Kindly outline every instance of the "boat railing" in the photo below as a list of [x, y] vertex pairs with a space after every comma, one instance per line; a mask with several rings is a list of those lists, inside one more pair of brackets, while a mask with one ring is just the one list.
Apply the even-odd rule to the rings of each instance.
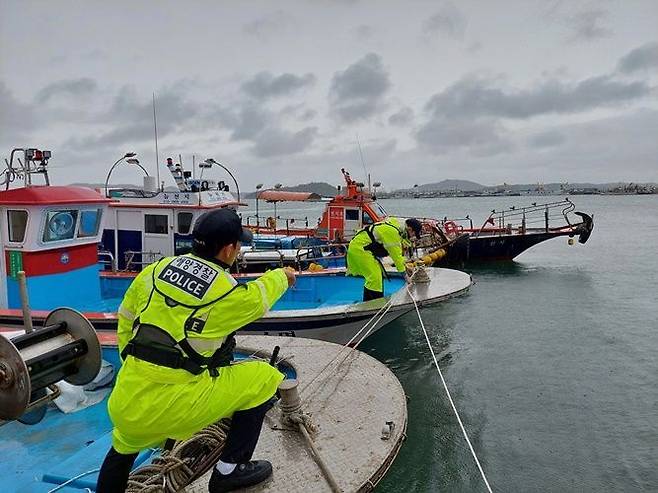
[[146, 251], [133, 251], [129, 250], [124, 253], [125, 264], [124, 271], [139, 270], [144, 266], [149, 265], [165, 256], [160, 252]]
[[109, 265], [113, 272], [117, 270], [117, 265], [116, 260], [114, 256], [110, 251], [100, 250], [98, 253], [98, 262], [105, 266]]
[[[309, 229], [309, 220], [308, 216], [302, 217], [295, 217], [269, 216], [265, 218], [261, 217], [256, 217], [254, 214], [249, 216], [243, 216], [243, 219], [246, 219], [246, 225], [252, 228], [257, 228], [258, 230], [269, 231], [275, 230], [276, 231], [282, 231], [284, 227], [278, 228], [283, 225], [278, 222], [285, 222], [285, 231], [289, 234], [291, 227], [296, 226], [296, 223], [303, 223], [303, 229]], [[254, 220], [252, 225], [252, 219]]]
[[[346, 256], [348, 244], [346, 243], [326, 243], [328, 244], [310, 245], [303, 247], [299, 247], [296, 252], [295, 258], [295, 262], [297, 270], [301, 271], [305, 262], [324, 261], [343, 258]], [[329, 255], [324, 255], [325, 251]]]
[[[264, 264], [268, 265], [277, 264], [281, 267], [285, 267], [285, 253], [278, 249], [262, 249], [252, 248], [252, 249], [240, 252], [238, 259], [235, 263], [236, 273], [240, 273], [240, 268], [245, 270], [250, 265], [257, 265]], [[256, 253], [273, 254], [278, 257], [274, 259], [270, 258], [247, 258], [244, 254]]]
[[[567, 198], [563, 200], [541, 204], [533, 203], [529, 206], [521, 207], [512, 206], [504, 210], [493, 209], [480, 228], [474, 229], [472, 219], [468, 216], [461, 218], [450, 218], [444, 217], [441, 223], [446, 231], [457, 233], [467, 231], [476, 237], [481, 234], [510, 234], [514, 233], [525, 234], [527, 230], [541, 230], [548, 232], [557, 221], [563, 221], [558, 227], [574, 227], [568, 215], [575, 210], [575, 205]], [[468, 225], [464, 224], [468, 220]]]

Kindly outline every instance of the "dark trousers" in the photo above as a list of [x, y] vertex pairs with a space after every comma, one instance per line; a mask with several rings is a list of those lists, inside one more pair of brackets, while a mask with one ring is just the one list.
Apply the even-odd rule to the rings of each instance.
[[368, 301], [384, 297], [384, 293], [379, 291], [370, 290], [370, 289], [364, 287], [363, 296], [363, 301]]
[[130, 472], [138, 453], [126, 455], [118, 453], [112, 446], [105, 458], [100, 470], [97, 484], [96, 493], [121, 493], [125, 492]]
[[[231, 421], [231, 425], [224, 448], [219, 459], [227, 463], [244, 463], [250, 461], [258, 441], [265, 415], [274, 404], [275, 400], [271, 399], [260, 405], [251, 409], [235, 412]], [[101, 467], [97, 485], [96, 493], [123, 493], [126, 489], [130, 472], [138, 454], [123, 455], [119, 453], [112, 447], [108, 453]]]

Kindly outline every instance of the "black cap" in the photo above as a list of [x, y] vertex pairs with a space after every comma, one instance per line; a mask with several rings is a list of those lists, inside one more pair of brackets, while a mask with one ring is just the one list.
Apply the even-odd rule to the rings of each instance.
[[241, 220], [237, 213], [232, 209], [223, 209], [214, 209], [205, 213], [198, 218], [193, 229], [193, 245], [192, 250], [194, 254], [207, 258], [213, 258], [221, 248], [226, 245], [235, 243], [239, 241], [243, 243], [250, 243], [254, 240], [251, 231], [242, 227]]
[[405, 224], [413, 230], [415, 234], [416, 238], [420, 238], [422, 229], [422, 224], [418, 219], [412, 218], [408, 218], [410, 219], [406, 219]]

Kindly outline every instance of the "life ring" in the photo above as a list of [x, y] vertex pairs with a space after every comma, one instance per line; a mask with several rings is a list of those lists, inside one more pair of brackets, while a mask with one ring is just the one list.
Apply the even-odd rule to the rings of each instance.
[[459, 233], [460, 229], [459, 225], [453, 221], [446, 221], [443, 225], [444, 230], [446, 234], [455, 235]]

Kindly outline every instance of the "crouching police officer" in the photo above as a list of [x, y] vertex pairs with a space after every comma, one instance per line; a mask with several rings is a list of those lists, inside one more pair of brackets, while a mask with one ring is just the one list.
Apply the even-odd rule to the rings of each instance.
[[411, 218], [406, 220], [404, 229], [397, 218], [390, 218], [386, 220], [372, 224], [360, 230], [352, 239], [349, 244], [347, 254], [347, 275], [361, 276], [365, 278], [363, 301], [367, 301], [383, 297], [383, 278], [385, 271], [380, 259], [390, 255], [399, 273], [406, 270], [403, 250], [410, 245], [408, 239], [413, 234], [420, 239], [422, 224], [418, 219]]
[[295, 274], [282, 269], [271, 270], [253, 282], [239, 285], [227, 270], [237, 257], [242, 242], [251, 241], [251, 232], [242, 228], [240, 218], [232, 209], [216, 209], [199, 217], [194, 227], [192, 253], [163, 259], [145, 268], [131, 284], [119, 309], [118, 343], [123, 363], [108, 403], [109, 414], [113, 423], [112, 446], [101, 467], [97, 489], [97, 493], [113, 493], [125, 491], [130, 470], [139, 450], [160, 445], [169, 438], [183, 440], [205, 427], [223, 418], [232, 418], [230, 430], [219, 461], [213, 470], [209, 485], [210, 493], [226, 491], [259, 483], [271, 475], [273, 466], [267, 461], [251, 461], [257, 443], [265, 414], [272, 405], [271, 400], [284, 376], [276, 369], [264, 362], [253, 361], [230, 365], [235, 344], [233, 332], [264, 315], [295, 280]]

